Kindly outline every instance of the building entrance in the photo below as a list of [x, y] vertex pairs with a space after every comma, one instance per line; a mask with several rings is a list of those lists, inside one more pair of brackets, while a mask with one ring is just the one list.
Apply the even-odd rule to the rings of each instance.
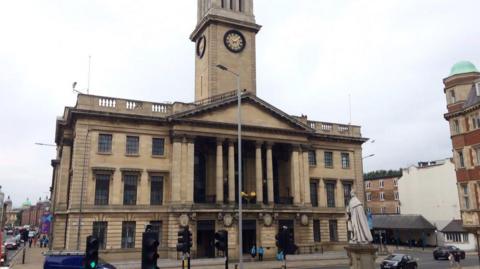
[[243, 253], [250, 253], [250, 248], [251, 250], [252, 246], [256, 245], [256, 220], [243, 220], [243, 227], [242, 231], [243, 231], [242, 237]]
[[[278, 225], [278, 230], [280, 231], [282, 227], [286, 226], [289, 233], [291, 238], [295, 238], [294, 235], [294, 221], [292, 220], [279, 220]], [[287, 254], [294, 254], [294, 253], [296, 250], [296, 245], [293, 249], [289, 250]]]
[[197, 222], [197, 258], [214, 258], [215, 256], [214, 238], [215, 232], [215, 220], [201, 220]]

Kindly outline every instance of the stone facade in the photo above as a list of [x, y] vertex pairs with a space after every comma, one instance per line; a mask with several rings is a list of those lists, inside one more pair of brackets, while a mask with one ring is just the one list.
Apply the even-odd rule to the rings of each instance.
[[[243, 62], [240, 74], [247, 80], [240, 98], [242, 102], [242, 190], [246, 196], [238, 197], [237, 93], [226, 82], [235, 80], [226, 73], [205, 71], [211, 82], [204, 93], [199, 94], [199, 80], [196, 86], [196, 101], [192, 103], [159, 103], [79, 94], [75, 107], [66, 107], [63, 116], [58, 119], [56, 133], [57, 157], [53, 162], [52, 209], [54, 213], [53, 249], [85, 249], [85, 237], [93, 233], [101, 237], [103, 254], [118, 259], [138, 258], [141, 245], [141, 236], [146, 224], [153, 223], [160, 232], [159, 255], [163, 257], [178, 258], [176, 250], [177, 236], [180, 227], [188, 225], [193, 235], [192, 256], [197, 257], [212, 257], [218, 255], [213, 248], [213, 235], [216, 230], [225, 229], [229, 232], [229, 252], [232, 259], [239, 256], [237, 199], [243, 199], [243, 242], [245, 252], [254, 244], [265, 247], [267, 257], [273, 257], [276, 252], [275, 237], [279, 226], [289, 226], [301, 253], [310, 252], [319, 249], [341, 249], [347, 242], [345, 203], [352, 188], [363, 194], [362, 144], [368, 139], [362, 137], [358, 126], [311, 121], [305, 116], [298, 117], [287, 114], [256, 96], [255, 77], [241, 72], [254, 72], [254, 46], [233, 55], [222, 52], [213, 57], [206, 55], [212, 49], [209, 44], [203, 57], [196, 62], [197, 74], [201, 72], [198, 61], [208, 61], [204, 65], [210, 68], [217, 63], [228, 65], [238, 61]], [[221, 33], [230, 28], [253, 32], [254, 25], [252, 1], [230, 1], [236, 5], [232, 9], [227, 5], [223, 7], [220, 0], [200, 0], [198, 14], [204, 14], [191, 38], [194, 42], [200, 32], [211, 31]], [[254, 31], [247, 41], [248, 46], [253, 46]], [[224, 50], [223, 38], [214, 45]], [[240, 2], [245, 5], [243, 11], [239, 10]]]

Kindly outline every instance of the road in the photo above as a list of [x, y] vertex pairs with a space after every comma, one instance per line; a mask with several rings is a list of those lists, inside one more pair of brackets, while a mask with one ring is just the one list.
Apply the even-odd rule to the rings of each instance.
[[[441, 269], [445, 268], [445, 269], [449, 268], [449, 260], [434, 260], [432, 254], [427, 252], [417, 251], [410, 251], [404, 250], [397, 253], [408, 254], [415, 258], [418, 258], [418, 268], [421, 269], [425, 268], [426, 269]], [[474, 268], [480, 268], [479, 263], [477, 256], [467, 256], [466, 259], [461, 261], [462, 267], [471, 266], [478, 266]], [[316, 267], [322, 269], [326, 268], [345, 269], [350, 269], [350, 266], [329, 266], [327, 267]], [[376, 268], [381, 268], [378, 263]]]

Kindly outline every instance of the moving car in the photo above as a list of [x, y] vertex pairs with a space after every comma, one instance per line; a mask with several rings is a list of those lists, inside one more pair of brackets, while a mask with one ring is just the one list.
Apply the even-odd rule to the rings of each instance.
[[385, 260], [380, 264], [380, 268], [383, 269], [416, 269], [418, 266], [417, 261], [412, 258], [411, 256], [403, 254], [392, 254], [385, 258]]
[[433, 254], [434, 259], [437, 260], [440, 258], [447, 259], [448, 259], [450, 253], [454, 254], [455, 256], [456, 252], [459, 256], [460, 254], [461, 259], [465, 259], [465, 251], [462, 250], [457, 247], [453, 246], [441, 246], [443, 247], [438, 247], [434, 249]]
[[16, 250], [18, 247], [18, 245], [15, 239], [11, 238], [10, 238], [5, 241], [4, 245], [7, 250]]
[[[84, 269], [85, 267], [84, 263], [85, 253], [83, 252], [58, 251], [57, 251], [53, 251], [45, 253], [44, 269], [67, 269], [65, 268], [74, 269]], [[100, 259], [96, 269], [117, 269], [112, 265], [106, 263]]]

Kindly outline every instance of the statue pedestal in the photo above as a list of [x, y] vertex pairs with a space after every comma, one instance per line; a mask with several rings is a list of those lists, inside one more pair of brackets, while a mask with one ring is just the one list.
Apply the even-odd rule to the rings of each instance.
[[350, 269], [369, 269], [376, 268], [375, 263], [377, 248], [370, 244], [349, 244], [345, 248], [350, 259]]

